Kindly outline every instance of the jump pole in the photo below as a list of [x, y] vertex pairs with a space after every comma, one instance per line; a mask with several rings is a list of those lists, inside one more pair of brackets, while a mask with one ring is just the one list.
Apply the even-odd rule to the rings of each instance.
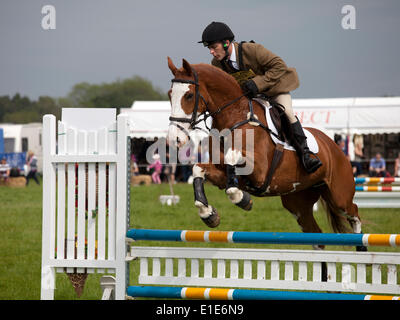
[[356, 185], [363, 184], [398, 184], [396, 185], [400, 184], [400, 178], [388, 177], [366, 177], [362, 178], [356, 178], [354, 179]]
[[263, 232], [224, 231], [203, 231], [181, 230], [164, 230], [142, 229], [130, 229], [127, 233], [127, 237], [136, 240], [163, 241], [192, 242], [213, 242], [236, 243], [273, 244], [310, 245], [332, 245], [355, 246], [390, 246], [395, 247], [400, 246], [400, 234], [360, 234], [310, 233]]
[[288, 291], [256, 290], [236, 289], [214, 288], [180, 287], [141, 286], [131, 286], [127, 288], [127, 294], [132, 297], [145, 297], [175, 299], [193, 299], [216, 300], [399, 300], [400, 297], [396, 296], [373, 295], [353, 294], [326, 293], [314, 292], [296, 292]]

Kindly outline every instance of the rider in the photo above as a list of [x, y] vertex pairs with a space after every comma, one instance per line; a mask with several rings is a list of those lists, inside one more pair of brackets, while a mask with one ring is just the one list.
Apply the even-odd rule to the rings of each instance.
[[266, 96], [267, 98], [280, 104], [284, 107], [284, 111], [291, 125], [292, 131], [292, 143], [297, 152], [306, 171], [309, 173], [315, 172], [322, 164], [320, 160], [310, 156], [311, 152], [308, 147], [305, 135], [300, 122], [293, 113], [291, 96], [289, 92], [295, 89], [299, 86], [299, 80], [295, 68], [288, 68], [285, 63], [281, 58], [265, 48], [260, 44], [252, 42], [247, 42], [240, 44], [234, 41], [234, 35], [230, 28], [224, 23], [220, 22], [212, 22], [203, 31], [201, 43], [208, 48], [213, 56], [212, 65], [222, 69], [231, 74], [236, 78], [241, 85], [243, 90], [249, 92], [249, 98]]

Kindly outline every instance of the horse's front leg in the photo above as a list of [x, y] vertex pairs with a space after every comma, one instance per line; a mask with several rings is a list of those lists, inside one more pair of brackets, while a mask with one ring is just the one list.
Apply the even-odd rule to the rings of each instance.
[[244, 163], [244, 158], [241, 151], [235, 149], [229, 148], [224, 156], [224, 160], [226, 165], [226, 173], [227, 177], [226, 186], [226, 193], [232, 203], [243, 209], [248, 211], [252, 209], [253, 202], [249, 193], [245, 191], [240, 190], [238, 180], [236, 174], [236, 166]]
[[218, 213], [214, 207], [208, 204], [208, 201], [204, 189], [204, 182], [206, 172], [207, 174], [207, 178], [211, 180], [212, 183], [217, 185], [216, 181], [217, 182], [225, 180], [225, 175], [212, 164], [195, 164], [193, 167], [193, 184], [195, 201], [195, 205], [199, 210], [199, 216], [208, 227], [213, 228], [217, 227], [220, 223], [220, 217]]

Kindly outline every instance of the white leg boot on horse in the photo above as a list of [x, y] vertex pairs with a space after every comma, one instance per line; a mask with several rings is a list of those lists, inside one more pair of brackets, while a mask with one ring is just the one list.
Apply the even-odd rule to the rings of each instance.
[[245, 191], [240, 190], [238, 185], [238, 181], [236, 175], [236, 165], [242, 164], [245, 161], [240, 151], [229, 148], [227, 152], [224, 157], [226, 168], [227, 179], [226, 188], [226, 193], [232, 203], [245, 210], [248, 211], [251, 211], [253, 202], [249, 193]]

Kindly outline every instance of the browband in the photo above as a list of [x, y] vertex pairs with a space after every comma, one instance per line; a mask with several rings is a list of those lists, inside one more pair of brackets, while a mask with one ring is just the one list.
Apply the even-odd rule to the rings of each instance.
[[172, 79], [171, 82], [187, 83], [191, 84], [198, 85], [198, 83], [196, 81], [188, 79]]

